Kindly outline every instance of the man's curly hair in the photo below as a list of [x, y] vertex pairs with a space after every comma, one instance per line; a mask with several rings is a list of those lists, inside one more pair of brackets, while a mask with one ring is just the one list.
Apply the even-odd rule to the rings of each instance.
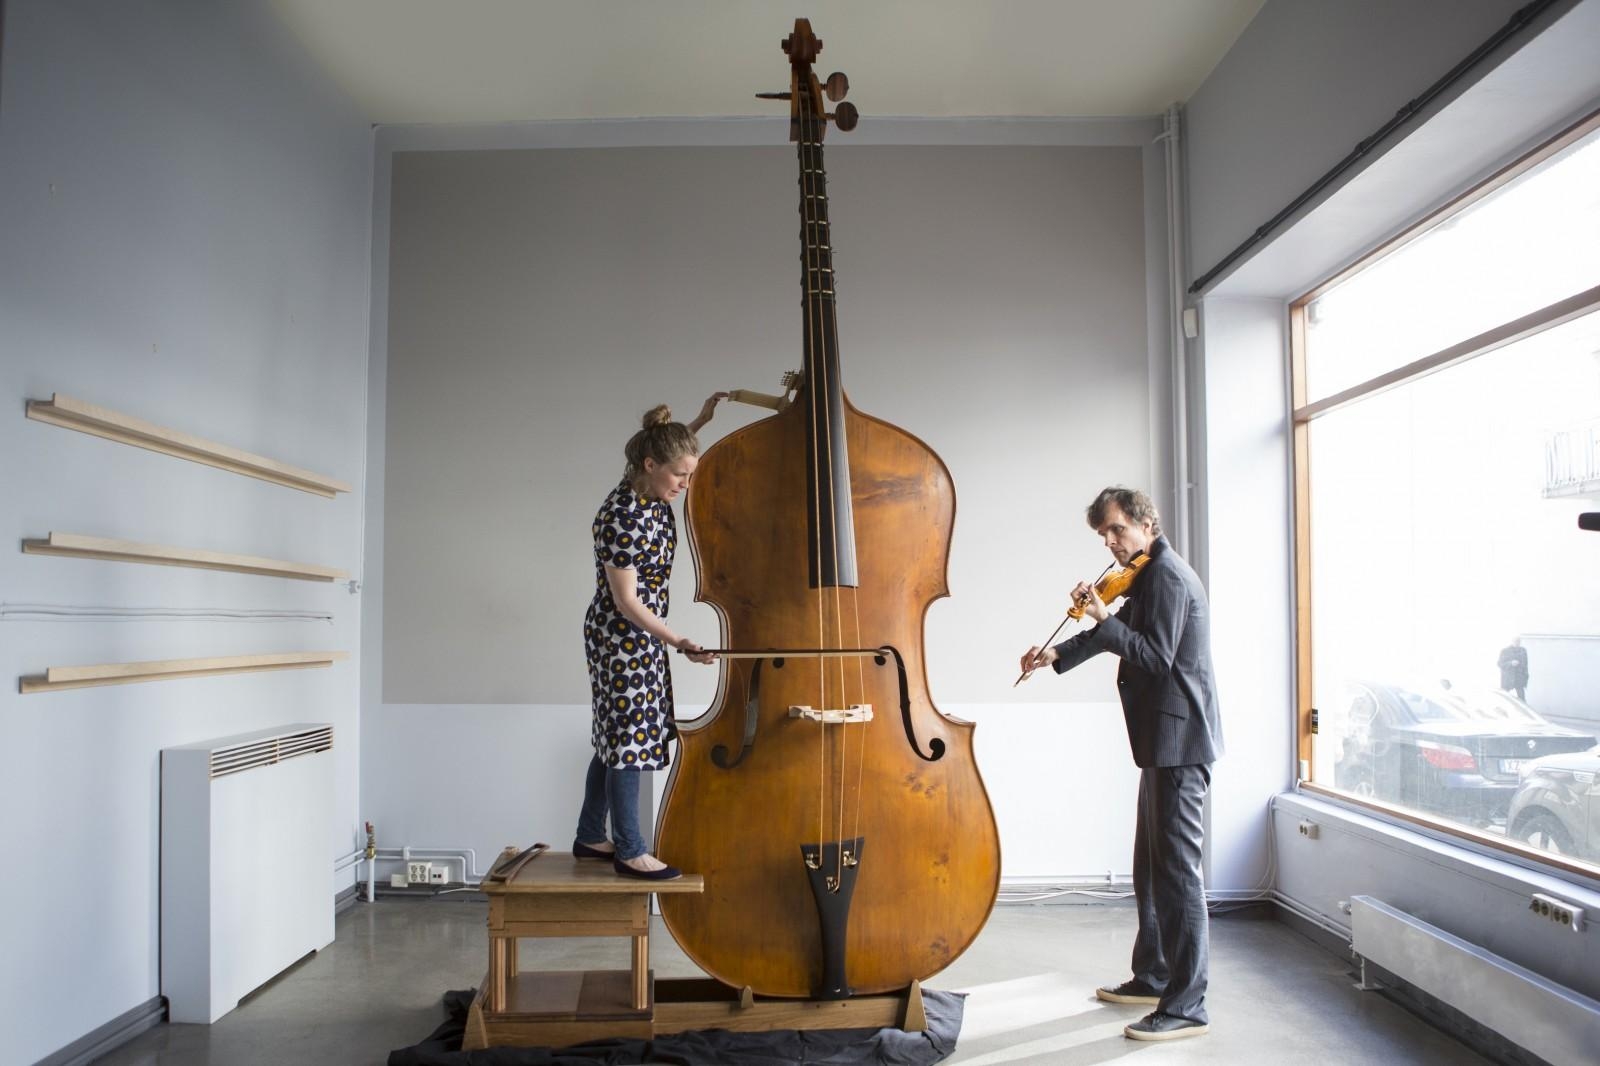
[[1149, 519], [1152, 524], [1152, 533], [1159, 536], [1162, 532], [1158, 512], [1151, 498], [1144, 492], [1120, 486], [1104, 488], [1086, 510], [1086, 517], [1090, 528], [1098, 531], [1105, 521], [1107, 510], [1114, 504], [1131, 520], [1137, 524]]

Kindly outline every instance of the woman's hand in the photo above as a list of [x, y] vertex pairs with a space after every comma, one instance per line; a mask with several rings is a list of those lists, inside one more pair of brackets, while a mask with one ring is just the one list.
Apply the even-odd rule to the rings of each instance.
[[717, 404], [729, 396], [728, 391], [719, 391], [714, 393], [706, 399], [698, 416], [687, 425], [692, 432], [696, 432], [713, 418]]
[[709, 664], [715, 661], [716, 657], [714, 653], [706, 651], [703, 647], [686, 636], [673, 641], [673, 646], [683, 653], [691, 662], [702, 664]]

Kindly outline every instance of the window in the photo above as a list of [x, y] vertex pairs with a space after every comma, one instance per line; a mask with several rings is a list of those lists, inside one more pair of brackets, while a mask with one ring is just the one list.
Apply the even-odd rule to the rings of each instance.
[[1312, 782], [1509, 850], [1522, 850], [1593, 874], [1600, 872], [1600, 534], [1578, 529], [1577, 515], [1600, 509], [1600, 114], [1559, 137], [1291, 306], [1296, 484], [1301, 752]]

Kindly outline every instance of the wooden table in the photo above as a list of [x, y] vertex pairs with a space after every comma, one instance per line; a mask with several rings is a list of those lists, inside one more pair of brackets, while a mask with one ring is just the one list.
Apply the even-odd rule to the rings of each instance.
[[[480, 888], [488, 897], [489, 967], [485, 982], [470, 1011], [464, 1048], [469, 1050], [503, 1044], [562, 1045], [603, 1036], [652, 1036], [654, 1007], [649, 959], [650, 895], [654, 892], [704, 892], [703, 877], [692, 873], [670, 881], [649, 881], [619, 876], [606, 861], [577, 860], [569, 853], [547, 852], [525, 865], [512, 879], [504, 883], [484, 882]], [[520, 972], [518, 958], [518, 939], [577, 936], [626, 936], [632, 938], [631, 968], [623, 971]]]

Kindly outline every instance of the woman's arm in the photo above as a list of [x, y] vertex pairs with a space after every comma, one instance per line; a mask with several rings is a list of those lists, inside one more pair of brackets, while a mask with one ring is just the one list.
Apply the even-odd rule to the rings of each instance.
[[728, 397], [729, 393], [725, 391], [720, 391], [714, 393], [706, 399], [698, 416], [687, 425], [689, 430], [696, 433], [712, 419], [717, 404]]
[[604, 569], [612, 598], [620, 612], [634, 625], [660, 640], [665, 644], [683, 651], [693, 662], [708, 663], [714, 660], [714, 656], [704, 653], [700, 645], [687, 638], [677, 636], [666, 623], [641, 602], [637, 595], [637, 572], [632, 568], [622, 569], [606, 564]]

